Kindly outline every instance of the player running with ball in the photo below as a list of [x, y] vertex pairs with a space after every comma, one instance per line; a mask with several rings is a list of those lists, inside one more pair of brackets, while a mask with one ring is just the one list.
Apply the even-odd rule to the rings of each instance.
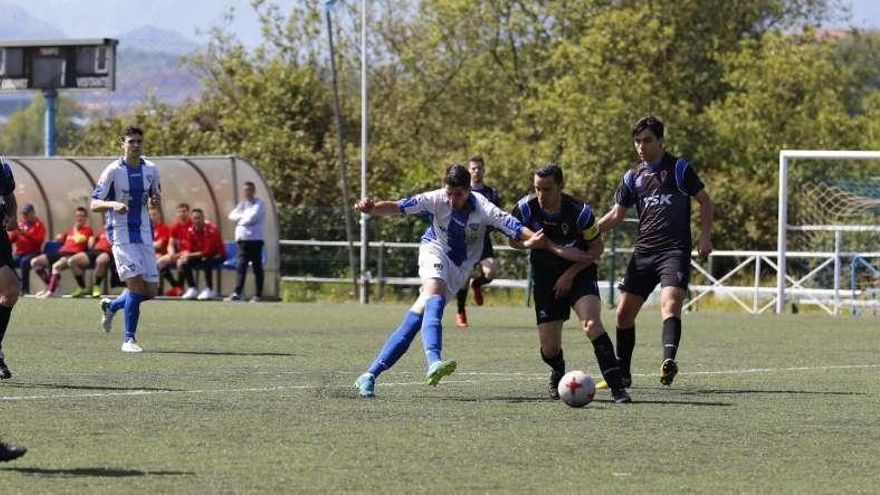
[[[562, 169], [554, 162], [538, 167], [533, 176], [534, 193], [526, 196], [519, 201], [512, 214], [526, 226], [534, 230], [542, 230], [546, 238], [553, 243], [583, 250], [587, 256], [585, 260], [576, 263], [542, 250], [531, 250], [530, 259], [534, 281], [533, 290], [541, 358], [550, 367], [549, 392], [551, 398], [559, 399], [558, 384], [566, 372], [562, 346], [562, 329], [573, 308], [578, 317], [583, 331], [592, 344], [601, 373], [612, 390], [614, 403], [628, 403], [632, 401], [621, 383], [621, 377], [612, 342], [606, 333], [601, 321], [601, 309], [595, 261], [601, 256], [604, 246], [591, 209], [587, 204], [563, 192], [564, 178]], [[522, 247], [517, 241], [511, 241], [512, 247]]]
[[586, 259], [586, 254], [579, 250], [561, 247], [544, 240], [543, 234], [524, 227], [522, 223], [494, 205], [481, 195], [470, 191], [471, 176], [467, 168], [458, 164], [447, 167], [444, 176], [444, 187], [398, 201], [374, 201], [364, 198], [354, 205], [359, 212], [384, 216], [398, 214], [413, 215], [430, 214], [431, 224], [421, 238], [418, 263], [421, 282], [420, 295], [406, 314], [400, 326], [392, 333], [367, 371], [358, 378], [355, 385], [361, 396], [372, 397], [375, 393], [375, 381], [381, 373], [391, 368], [405, 353], [418, 332], [422, 331], [422, 340], [428, 362], [427, 383], [435, 387], [443, 377], [452, 373], [456, 368], [456, 361], [441, 359], [442, 337], [441, 319], [447, 299], [454, 296], [466, 282], [472, 269], [482, 253], [486, 229], [492, 227], [513, 239], [521, 240], [524, 248], [545, 249], [577, 261]]

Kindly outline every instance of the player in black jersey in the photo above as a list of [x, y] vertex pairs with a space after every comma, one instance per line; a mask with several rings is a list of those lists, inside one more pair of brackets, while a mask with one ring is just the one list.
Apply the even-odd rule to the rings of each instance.
[[[480, 307], [484, 301], [482, 287], [498, 277], [500, 270], [491, 241], [491, 235], [492, 229], [487, 229], [484, 240], [483, 252], [477, 266], [480, 272], [476, 277], [472, 277], [465, 286], [461, 288], [457, 294], [457, 310], [456, 323], [459, 328], [465, 328], [469, 325], [466, 312], [466, 302], [469, 287], [473, 289], [475, 302]], [[479, 193], [496, 206], [501, 207], [501, 200], [497, 189], [488, 186], [483, 182], [485, 171], [485, 164], [481, 155], [474, 155], [469, 158], [468, 168], [471, 175], [471, 191]]]
[[660, 380], [663, 385], [671, 385], [679, 369], [675, 360], [681, 336], [681, 314], [683, 298], [689, 282], [692, 241], [690, 226], [691, 196], [700, 203], [700, 234], [698, 244], [698, 255], [704, 258], [713, 251], [711, 239], [713, 205], [701, 181], [686, 159], [667, 154], [663, 149], [664, 127], [661, 121], [651, 115], [637, 121], [632, 128], [632, 136], [640, 161], [635, 167], [626, 172], [615, 194], [615, 205], [598, 222], [599, 229], [604, 232], [610, 230], [624, 219], [628, 208], [635, 206], [638, 214], [638, 229], [634, 249], [623, 280], [619, 287], [621, 295], [617, 308], [617, 349], [624, 385], [631, 386], [631, 359], [635, 341], [635, 319], [646, 299], [659, 282], [661, 286], [661, 304], [663, 357]]
[[[545, 239], [559, 246], [581, 249], [588, 254], [588, 261], [574, 263], [545, 250], [530, 250], [530, 259], [534, 280], [533, 288], [541, 357], [551, 368], [549, 395], [555, 399], [559, 398], [557, 386], [565, 371], [562, 343], [562, 328], [573, 307], [584, 332], [591, 342], [603, 377], [612, 390], [614, 403], [627, 403], [632, 401], [621, 383], [621, 376], [613, 345], [605, 331], [600, 318], [601, 309], [595, 261], [601, 256], [604, 246], [591, 209], [587, 204], [562, 192], [564, 181], [562, 169], [558, 165], [551, 163], [538, 168], [534, 173], [534, 193], [526, 196], [519, 201], [512, 214], [534, 231], [543, 230]], [[512, 246], [519, 247], [516, 242], [511, 242]]]
[[17, 204], [14, 192], [16, 184], [9, 163], [0, 156], [0, 205], [2, 205], [4, 227], [0, 236], [0, 379], [9, 379], [12, 375], [5, 362], [5, 356], [2, 350], [2, 344], [10, 319], [13, 307], [16, 303], [20, 293], [20, 280], [15, 270], [12, 252], [12, 247], [7, 234], [7, 230], [15, 230], [17, 226]]

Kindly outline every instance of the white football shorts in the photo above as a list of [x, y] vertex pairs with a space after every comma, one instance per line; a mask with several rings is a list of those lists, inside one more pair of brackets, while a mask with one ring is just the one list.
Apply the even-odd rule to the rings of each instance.
[[462, 288], [467, 281], [473, 268], [472, 263], [468, 266], [457, 266], [449, 260], [445, 253], [441, 251], [436, 246], [429, 244], [422, 244], [419, 249], [419, 276], [423, 282], [428, 279], [440, 279], [445, 281], [447, 290], [448, 296], [452, 297]]
[[112, 251], [120, 280], [124, 281], [139, 275], [143, 276], [144, 280], [148, 282], [155, 283], [159, 283], [159, 277], [154, 250], [152, 244], [124, 244], [112, 246]]

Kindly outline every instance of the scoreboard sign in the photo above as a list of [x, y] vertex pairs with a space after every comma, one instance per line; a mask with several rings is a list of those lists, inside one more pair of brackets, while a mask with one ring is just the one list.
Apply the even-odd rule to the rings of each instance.
[[92, 90], [101, 89], [111, 91], [115, 90], [116, 47], [119, 41], [115, 39], [106, 38], [100, 39], [42, 41], [0, 42], [0, 91], [79, 89]]

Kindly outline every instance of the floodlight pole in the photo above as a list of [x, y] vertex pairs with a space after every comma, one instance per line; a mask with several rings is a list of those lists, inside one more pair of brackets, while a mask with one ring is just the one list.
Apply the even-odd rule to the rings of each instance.
[[343, 125], [339, 99], [337, 70], [335, 63], [335, 54], [331, 16], [330, 10], [333, 4], [329, 4], [325, 12], [329, 44], [331, 69], [334, 99], [334, 111], [337, 127], [337, 141], [343, 200], [343, 212], [345, 219], [346, 238], [348, 245], [349, 266], [351, 273], [353, 294], [358, 292], [357, 274], [353, 243], [353, 225], [349, 192], [348, 174], [345, 153]]
[[47, 89], [43, 91], [45, 103], [44, 126], [44, 149], [46, 157], [56, 156], [56, 140], [57, 136], [56, 127], [57, 99], [57, 91], [54, 89]]
[[[366, 34], [366, 0], [361, 0], [361, 129], [361, 197], [365, 199], [368, 195], [367, 180], [367, 57]], [[368, 245], [368, 223], [370, 216], [362, 212], [361, 217], [361, 241], [360, 266], [361, 280], [360, 303], [366, 305], [369, 301], [369, 277], [367, 269]]]

